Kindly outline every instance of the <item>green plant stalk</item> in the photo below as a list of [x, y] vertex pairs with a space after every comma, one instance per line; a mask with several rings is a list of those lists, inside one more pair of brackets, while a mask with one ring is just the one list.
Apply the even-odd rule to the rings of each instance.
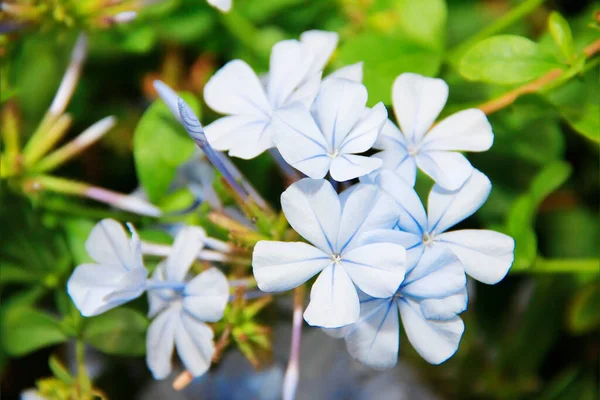
[[537, 258], [531, 266], [532, 267], [525, 268], [511, 269], [511, 273], [543, 274], [550, 273], [593, 273], [597, 274], [600, 269], [600, 260], [591, 258], [592, 259], [551, 259]]
[[2, 135], [4, 142], [7, 161], [11, 168], [14, 161], [20, 152], [19, 130], [16, 112], [15, 108], [9, 102], [5, 107], [2, 113]]
[[39, 135], [37, 140], [32, 139], [28, 143], [24, 153], [24, 162], [26, 166], [32, 166], [38, 161], [59, 141], [64, 137], [73, 120], [67, 113], [57, 118], [51, 126], [49, 126], [44, 135]]
[[547, 0], [525, 0], [520, 4], [468, 39], [451, 50], [448, 55], [448, 61], [450, 64], [456, 66], [466, 51], [480, 41], [503, 31], [531, 13]]
[[77, 338], [76, 343], [76, 349], [77, 371], [77, 377], [79, 397], [80, 400], [86, 400], [91, 399], [91, 383], [85, 364], [85, 344], [82, 339]]

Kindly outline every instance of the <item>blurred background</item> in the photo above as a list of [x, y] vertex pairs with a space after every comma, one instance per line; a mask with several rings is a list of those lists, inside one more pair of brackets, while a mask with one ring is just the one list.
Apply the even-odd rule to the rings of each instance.
[[[169, 242], [169, 237], [160, 228], [162, 221], [108, 208], [77, 195], [74, 190], [39, 179], [35, 168], [11, 168], [10, 138], [17, 137], [21, 147], [40, 128], [65, 71], [78, 33], [88, 32], [89, 51], [68, 109], [70, 120], [58, 143], [65, 143], [105, 116], [116, 115], [118, 122], [100, 141], [53, 170], [51, 175], [128, 194], [143, 185], [151, 202], [165, 211], [186, 208], [192, 200], [188, 190], [167, 191], [176, 169], [193, 155], [194, 145], [180, 128], [148, 108], [157, 97], [151, 82], [157, 78], [194, 99], [204, 125], [219, 116], [203, 105], [202, 90], [209, 77], [226, 62], [240, 57], [258, 72], [267, 72], [271, 45], [311, 29], [337, 31], [341, 39], [327, 70], [364, 60], [364, 78], [371, 104], [381, 100], [391, 109], [391, 84], [396, 76], [407, 71], [444, 78], [450, 85], [450, 98], [443, 115], [483, 103], [539, 77], [470, 79], [460, 63], [470, 48], [491, 35], [508, 34], [527, 37], [574, 74], [557, 86], [523, 96], [490, 116], [495, 136], [494, 147], [484, 154], [468, 154], [472, 164], [490, 177], [494, 188], [484, 208], [459, 226], [500, 230], [516, 238], [516, 258], [510, 275], [495, 287], [471, 282], [469, 310], [462, 315], [467, 328], [457, 355], [438, 367], [423, 361], [402, 336], [399, 366], [388, 372], [371, 371], [350, 360], [343, 343], [305, 326], [298, 399], [598, 399], [600, 354], [599, 176], [600, 96], [598, 54], [585, 62], [564, 52], [547, 28], [551, 11], [558, 11], [570, 25], [573, 55], [600, 38], [600, 2], [578, 0], [233, 0], [232, 12], [222, 14], [202, 0], [127, 1], [89, 0], [4, 0], [0, 17], [0, 98], [3, 159], [0, 186], [0, 315], [0, 367], [2, 398], [14, 400], [43, 377], [60, 392], [67, 370], [76, 371], [73, 329], [86, 324], [86, 360], [95, 386], [112, 399], [277, 399], [288, 355], [291, 324], [291, 296], [280, 296], [257, 316], [256, 323], [272, 327], [272, 345], [260, 354], [234, 343], [211, 372], [178, 393], [171, 388], [171, 380], [154, 382], [145, 364], [146, 299], [135, 300], [128, 313], [82, 322], [64, 289], [72, 269], [85, 260], [84, 242], [92, 226], [105, 216], [136, 223], [144, 238]], [[267, 153], [251, 161], [234, 161], [275, 208], [285, 182]], [[177, 221], [199, 224], [205, 221], [206, 210], [201, 205]], [[424, 200], [432, 182], [419, 175], [416, 188]]]

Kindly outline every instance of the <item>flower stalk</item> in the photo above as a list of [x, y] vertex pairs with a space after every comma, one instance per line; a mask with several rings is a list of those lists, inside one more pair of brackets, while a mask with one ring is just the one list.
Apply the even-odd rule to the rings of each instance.
[[306, 289], [304, 285], [299, 285], [294, 291], [294, 305], [292, 331], [292, 335], [290, 349], [290, 356], [284, 378], [282, 389], [282, 400], [294, 400], [295, 398], [299, 379], [300, 359], [300, 347], [301, 343], [303, 319], [304, 305], [304, 298], [306, 293]]

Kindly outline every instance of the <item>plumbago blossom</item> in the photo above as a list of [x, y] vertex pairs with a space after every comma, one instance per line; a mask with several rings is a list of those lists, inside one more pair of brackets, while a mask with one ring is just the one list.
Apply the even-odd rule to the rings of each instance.
[[136, 298], [147, 290], [150, 308], [149, 317], [154, 318], [147, 332], [147, 363], [155, 379], [163, 379], [170, 374], [172, 353], [175, 347], [188, 372], [195, 377], [204, 374], [210, 366], [215, 349], [212, 330], [205, 322], [216, 322], [222, 318], [229, 296], [229, 286], [225, 275], [214, 266], [193, 277], [189, 273], [192, 263], [198, 256], [205, 242], [210, 242], [203, 229], [195, 227], [184, 227], [177, 235], [167, 258], [157, 266], [150, 279], [147, 279], [148, 272], [143, 263], [141, 242], [133, 227], [129, 225], [133, 237], [129, 240], [122, 226], [114, 220], [106, 219], [99, 222], [92, 230], [86, 242], [86, 251], [99, 264], [85, 264], [77, 267], [68, 281], [67, 289], [75, 305], [84, 316], [95, 316]]
[[449, 190], [456, 190], [468, 179], [473, 171], [472, 165], [459, 151], [487, 151], [493, 144], [493, 135], [491, 127], [484, 113], [478, 109], [467, 109], [451, 115], [434, 126], [434, 122], [443, 108], [448, 98], [448, 86], [442, 79], [430, 78], [411, 73], [404, 73], [397, 77], [392, 87], [392, 100], [395, 114], [401, 129], [397, 128], [391, 121], [387, 123], [374, 147], [383, 151], [373, 156], [383, 160], [383, 168], [393, 169], [414, 187], [417, 167], [432, 178], [439, 185]]
[[[302, 34], [299, 40], [285, 40], [275, 44], [271, 52], [269, 73], [261, 80], [246, 62], [234, 59], [221, 68], [207, 83], [204, 89], [204, 99], [208, 106], [218, 112], [227, 116], [217, 120], [206, 127], [205, 132], [209, 142], [217, 150], [229, 150], [229, 155], [245, 159], [253, 158], [270, 148], [274, 147], [272, 119], [274, 111], [297, 102], [309, 108], [317, 94], [321, 83], [322, 71], [335, 48], [338, 40], [337, 33], [320, 31], [307, 31]], [[362, 80], [362, 64], [358, 63], [335, 72], [332, 76], [356, 80]]]
[[404, 261], [405, 249], [398, 244], [388, 241], [364, 240], [364, 234], [374, 229], [392, 229], [397, 222], [399, 213], [393, 199], [373, 185], [365, 184], [356, 185], [339, 195], [327, 181], [305, 178], [291, 185], [281, 196], [282, 209], [291, 227], [310, 243], [297, 242], [259, 241], [253, 250], [253, 272], [259, 288], [268, 292], [289, 290], [298, 286], [317, 274], [319, 275], [311, 290], [309, 303], [304, 314], [304, 319], [311, 325], [331, 328], [344, 326], [355, 322], [359, 319], [360, 309], [357, 288], [373, 297], [382, 298], [391, 297], [404, 277]]
[[366, 109], [367, 91], [364, 85], [342, 78], [331, 78], [322, 84], [319, 92], [310, 110], [301, 103], [295, 103], [276, 112], [273, 126], [276, 133], [274, 139], [278, 149], [286, 162], [311, 178], [324, 178], [328, 172], [335, 181], [346, 181], [370, 173], [381, 166], [382, 162], [380, 159], [356, 155], [356, 153], [363, 153], [372, 147], [387, 119], [387, 111], [381, 102], [371, 109]]

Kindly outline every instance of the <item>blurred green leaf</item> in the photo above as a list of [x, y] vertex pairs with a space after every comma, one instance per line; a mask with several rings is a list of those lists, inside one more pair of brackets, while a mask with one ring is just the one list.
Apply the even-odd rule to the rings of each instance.
[[[191, 157], [196, 145], [188, 136], [164, 103], [160, 98], [152, 104], [143, 115], [138, 124], [134, 133], [134, 147], [133, 151], [137, 173], [140, 181], [151, 202], [156, 203], [165, 195], [175, 175], [176, 168]], [[195, 112], [199, 113], [199, 103], [191, 94], [180, 94]]]
[[51, 355], [48, 363], [51, 370], [55, 377], [65, 383], [70, 384], [73, 382], [73, 378], [66, 368], [58, 358], [56, 355]]
[[64, 342], [69, 338], [61, 328], [60, 322], [52, 316], [44, 312], [28, 307], [18, 307], [12, 307], [3, 315], [2, 324], [2, 330], [3, 344], [4, 348], [9, 355], [16, 356], [23, 356], [30, 353], [45, 347]]
[[544, 233], [540, 238], [540, 248], [545, 256], [555, 258], [578, 258], [589, 257], [591, 258], [600, 256], [600, 249], [598, 246], [598, 239], [600, 236], [600, 222], [597, 217], [597, 213], [582, 207], [567, 209], [558, 209], [547, 212], [540, 216], [537, 223], [539, 230]]
[[548, 20], [548, 27], [556, 45], [557, 45], [565, 59], [568, 63], [573, 60], [575, 56], [573, 42], [573, 38], [569, 24], [566, 20], [560, 13], [553, 11]]
[[64, 221], [63, 223], [67, 236], [67, 242], [72, 255], [74, 264], [77, 265], [94, 261], [89, 256], [85, 247], [85, 243], [91, 231], [95, 224], [93, 221], [85, 219], [78, 219], [72, 218]]
[[500, 84], [516, 84], [526, 82], [539, 77], [553, 69], [562, 66], [549, 54], [544, 53], [536, 43], [524, 37], [512, 35], [499, 35], [484, 40], [478, 43], [465, 53], [460, 62], [459, 72], [469, 80]]
[[440, 52], [400, 36], [392, 37], [375, 33], [364, 33], [350, 39], [343, 43], [340, 49], [339, 58], [343, 63], [348, 64], [364, 61], [364, 82], [369, 91], [369, 106], [381, 101], [387, 104], [391, 104], [391, 90], [393, 82], [397, 76], [404, 72], [413, 72], [428, 76], [435, 76], [439, 71], [442, 59]]
[[[591, 332], [600, 327], [600, 314], [599, 310], [600, 302], [600, 285], [596, 282], [593, 283], [581, 289], [576, 295], [570, 304], [568, 315], [568, 328], [575, 334], [581, 334]], [[597, 268], [600, 270], [600, 260]]]
[[85, 341], [99, 350], [108, 354], [123, 355], [140, 355], [144, 354], [146, 350], [145, 343], [145, 336], [148, 325], [148, 320], [144, 315], [137, 311], [126, 308], [118, 308], [110, 311], [98, 316], [88, 319], [84, 328], [83, 337]]

